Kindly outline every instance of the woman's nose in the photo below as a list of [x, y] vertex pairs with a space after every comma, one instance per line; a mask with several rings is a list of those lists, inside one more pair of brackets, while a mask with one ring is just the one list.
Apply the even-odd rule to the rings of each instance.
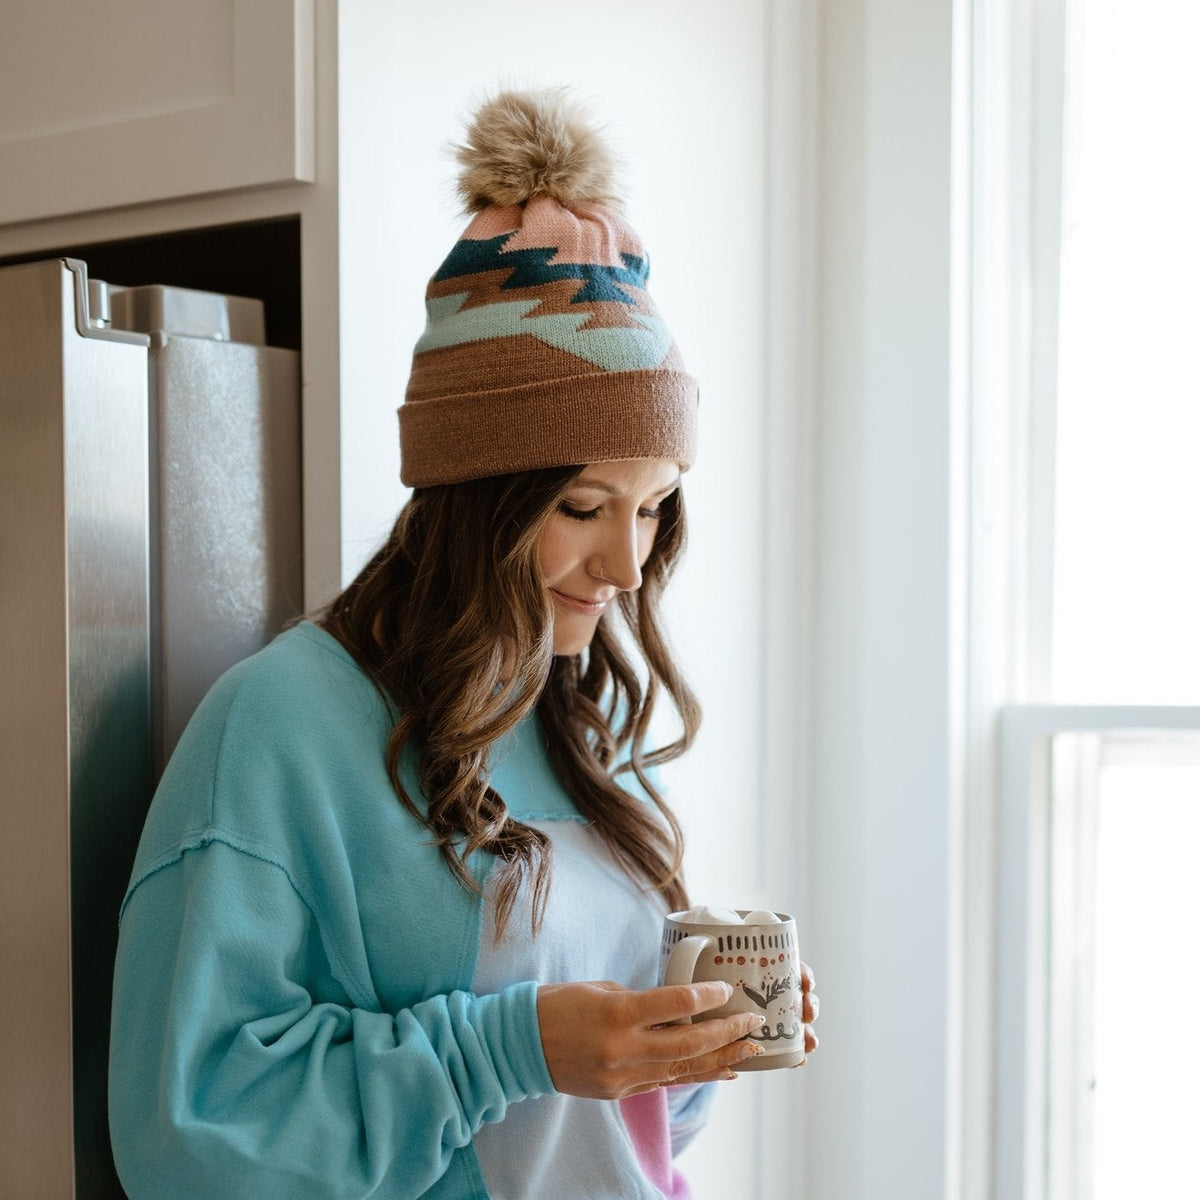
[[642, 580], [642, 552], [637, 527], [626, 530], [622, 529], [604, 541], [591, 568], [592, 574], [623, 591], [631, 591], [640, 587]]

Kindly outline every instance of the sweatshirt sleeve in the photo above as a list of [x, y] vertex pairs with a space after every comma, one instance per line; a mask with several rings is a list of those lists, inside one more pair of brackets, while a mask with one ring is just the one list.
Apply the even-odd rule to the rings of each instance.
[[398, 1013], [367, 1011], [346, 1001], [334, 980], [316, 920], [282, 868], [214, 837], [149, 875], [130, 894], [123, 914], [115, 977], [109, 1089], [111, 1136], [119, 1176], [130, 1198], [344, 1200], [376, 1194], [417, 1198], [435, 1183], [483, 1123], [502, 1120], [509, 1103], [553, 1091], [541, 1048], [536, 1012], [536, 984], [522, 983], [489, 997], [457, 992], [427, 998]]

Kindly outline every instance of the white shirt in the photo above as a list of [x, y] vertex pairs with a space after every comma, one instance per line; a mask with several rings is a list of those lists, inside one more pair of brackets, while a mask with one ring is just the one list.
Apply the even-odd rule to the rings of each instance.
[[[660, 897], [643, 892], [619, 867], [597, 833], [577, 818], [525, 821], [548, 836], [553, 844], [553, 874], [543, 924], [536, 938], [531, 937], [528, 889], [522, 889], [503, 938], [496, 943], [493, 888], [486, 891], [482, 939], [472, 990], [477, 994], [496, 992], [517, 981], [532, 979], [544, 982], [611, 980], [636, 989], [657, 985], [660, 938], [665, 907]], [[556, 1095], [525, 1100], [511, 1107], [501, 1122], [483, 1127], [473, 1140], [488, 1190], [495, 1200], [568, 1200], [571, 1196], [596, 1200], [661, 1200], [663, 1193], [647, 1179], [623, 1119], [620, 1102]]]

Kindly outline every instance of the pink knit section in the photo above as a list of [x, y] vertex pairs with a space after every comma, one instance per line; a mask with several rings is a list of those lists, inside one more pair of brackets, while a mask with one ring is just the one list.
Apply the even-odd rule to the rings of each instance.
[[685, 1179], [674, 1168], [671, 1153], [667, 1091], [664, 1087], [620, 1099], [621, 1113], [630, 1138], [647, 1179], [671, 1200], [690, 1200], [691, 1192]]
[[558, 253], [549, 263], [595, 264], [618, 268], [625, 266], [622, 252], [643, 257], [645, 252], [636, 234], [624, 220], [610, 210], [597, 206], [581, 206], [572, 210], [566, 209], [548, 197], [536, 197], [526, 204], [519, 230], [503, 245], [506, 251], [552, 247], [558, 247]]
[[462, 239], [487, 240], [518, 230], [521, 226], [523, 209], [519, 206], [508, 206], [490, 205], [475, 215], [462, 235]]

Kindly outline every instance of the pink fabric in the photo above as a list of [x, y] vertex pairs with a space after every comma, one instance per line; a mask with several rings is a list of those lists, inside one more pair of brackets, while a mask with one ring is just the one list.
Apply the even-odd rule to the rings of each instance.
[[645, 252], [637, 235], [625, 220], [616, 213], [597, 205], [582, 205], [573, 210], [567, 209], [548, 197], [540, 196], [531, 200], [524, 206], [489, 206], [475, 215], [462, 235], [463, 239], [486, 240], [506, 234], [512, 235], [504, 245], [505, 251], [557, 247], [558, 251], [550, 263], [588, 263], [620, 268], [624, 266], [623, 252], [644, 258]]
[[671, 1154], [669, 1119], [666, 1088], [659, 1089], [623, 1098], [620, 1102], [622, 1116], [639, 1161], [647, 1178], [671, 1200], [691, 1200], [691, 1192], [686, 1180], [675, 1170]]
[[490, 205], [476, 213], [462, 235], [462, 239], [485, 240], [518, 231], [521, 227], [522, 210], [520, 206], [510, 206]]
[[611, 211], [596, 205], [581, 205], [574, 209], [567, 209], [548, 197], [535, 197], [526, 204], [519, 231], [505, 243], [505, 251], [555, 246], [559, 250], [549, 264], [574, 263], [589, 263], [619, 268], [625, 266], [622, 251], [644, 258], [645, 252], [635, 232], [621, 217]]

